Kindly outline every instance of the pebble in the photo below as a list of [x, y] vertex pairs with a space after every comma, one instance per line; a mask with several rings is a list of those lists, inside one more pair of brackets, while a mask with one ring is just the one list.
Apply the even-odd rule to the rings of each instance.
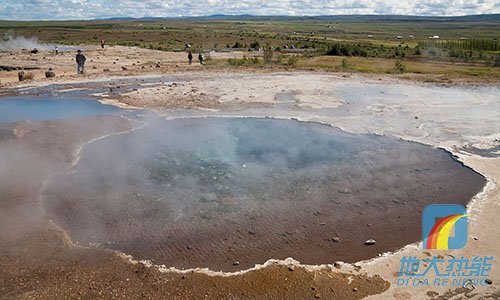
[[332, 240], [333, 242], [338, 243], [340, 241], [339, 237], [333, 237]]
[[51, 71], [46, 71], [45, 73], [45, 77], [48, 78], [55, 77], [55, 73]]
[[355, 292], [358, 291], [358, 288], [353, 288], [354, 293]]
[[342, 189], [337, 191], [339, 192], [337, 193], [345, 194], [349, 194], [352, 192], [348, 189]]
[[239, 261], [235, 261], [234, 263], [233, 261], [233, 266], [236, 266], [240, 264], [240, 262]]
[[368, 245], [372, 245], [376, 244], [376, 241], [372, 239], [370, 239], [364, 242], [366, 243], [363, 244]]
[[486, 284], [490, 285], [494, 282], [490, 279], [486, 279], [485, 282]]

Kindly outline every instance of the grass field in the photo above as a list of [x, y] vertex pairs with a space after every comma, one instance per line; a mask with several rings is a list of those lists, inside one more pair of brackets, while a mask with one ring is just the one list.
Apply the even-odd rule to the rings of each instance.
[[[460, 76], [500, 79], [499, 68], [495, 67], [500, 65], [500, 45], [498, 40], [500, 31], [500, 15], [473, 16], [441, 18], [435, 17], [373, 16], [299, 17], [253, 17], [249, 16], [231, 17], [225, 16], [176, 19], [153, 19], [70, 21], [0, 21], [0, 35], [9, 32], [27, 37], [36, 37], [42, 41], [58, 44], [98, 44], [102, 38], [109, 45], [122, 45], [169, 51], [183, 51], [186, 43], [192, 45], [195, 51], [225, 50], [237, 48], [245, 52], [250, 48], [268, 47], [279, 51], [286, 45], [299, 49], [292, 62], [284, 55], [274, 53], [273, 63], [283, 64], [289, 67], [311, 68], [332, 71], [349, 71], [375, 73], [405, 72], [444, 75], [453, 77]], [[494, 46], [487, 49], [454, 49], [448, 46], [455, 43], [429, 43], [429, 36], [439, 36], [439, 42], [475, 39], [480, 44], [484, 42]], [[233, 61], [229, 65], [258, 67], [263, 62]], [[349, 48], [341, 54], [330, 51], [335, 45]], [[401, 61], [400, 68], [396, 67], [396, 61]], [[328, 54], [344, 56], [324, 56]]]

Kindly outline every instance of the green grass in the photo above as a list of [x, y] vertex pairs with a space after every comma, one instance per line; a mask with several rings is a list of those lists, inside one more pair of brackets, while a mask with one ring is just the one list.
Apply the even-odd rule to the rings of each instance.
[[[277, 62], [278, 53], [276, 53], [271, 64], [265, 64], [262, 60], [242, 59], [215, 61], [210, 63], [219, 66], [256, 68], [271, 67], [318, 69], [330, 71], [346, 71], [379, 74], [401, 72], [456, 77], [464, 76], [496, 80], [500, 79], [500, 68], [490, 68], [499, 53], [492, 51], [474, 52], [472, 57], [450, 57], [448, 49], [441, 49], [438, 56], [431, 50], [423, 48], [420, 55], [415, 55], [415, 48], [419, 43], [428, 44], [428, 36], [440, 35], [441, 39], [456, 40], [462, 37], [495, 41], [500, 31], [500, 18], [466, 20], [425, 18], [420, 20], [391, 19], [381, 20], [360, 19], [355, 17], [337, 20], [317, 18], [253, 17], [254, 18], [212, 19], [208, 18], [188, 19], [145, 20], [63, 21], [38, 21], [30, 22], [0, 21], [0, 35], [11, 30], [20, 35], [38, 38], [42, 41], [60, 44], [98, 44], [103, 37], [108, 45], [126, 45], [168, 51], [183, 49], [185, 43], [189, 43], [196, 49], [219, 49], [230, 47], [237, 43], [246, 48], [255, 42], [275, 48], [286, 44], [316, 50], [291, 59], [285, 53]], [[328, 57], [322, 56], [334, 43], [346, 44], [367, 49], [367, 57]], [[396, 72], [396, 59], [402, 59], [403, 68]], [[404, 52], [404, 58], [398, 57], [395, 48], [401, 49], [397, 52]], [[349, 67], [342, 65], [343, 58]], [[403, 39], [396, 39], [399, 34]], [[415, 36], [410, 40], [409, 35]]]

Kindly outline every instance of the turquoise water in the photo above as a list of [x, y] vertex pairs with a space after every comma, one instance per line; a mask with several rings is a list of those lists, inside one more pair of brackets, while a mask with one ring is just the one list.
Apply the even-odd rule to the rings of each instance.
[[109, 105], [105, 105], [93, 100], [79, 99], [67, 97], [56, 97], [46, 96], [42, 98], [40, 97], [14, 96], [16, 97], [8, 97], [0, 98], [0, 122], [36, 121], [54, 120], [69, 119], [82, 117], [116, 113], [121, 109]]

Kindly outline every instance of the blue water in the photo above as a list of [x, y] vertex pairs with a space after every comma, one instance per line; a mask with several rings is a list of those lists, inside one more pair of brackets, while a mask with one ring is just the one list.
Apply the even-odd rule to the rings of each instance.
[[121, 110], [116, 107], [102, 104], [97, 101], [64, 97], [52, 97], [48, 96], [40, 97], [14, 96], [16, 97], [8, 97], [0, 98], [0, 122], [36, 121], [54, 120], [69, 119], [115, 113]]

